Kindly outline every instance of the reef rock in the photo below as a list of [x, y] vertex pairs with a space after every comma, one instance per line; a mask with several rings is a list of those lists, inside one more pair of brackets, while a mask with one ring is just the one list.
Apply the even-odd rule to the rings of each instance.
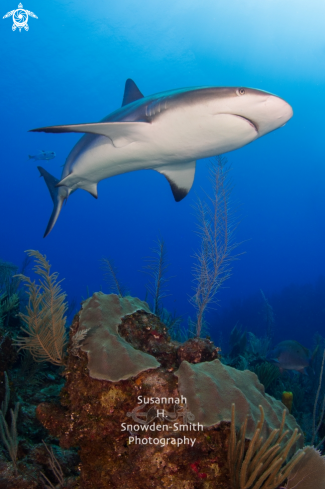
[[[70, 328], [70, 340], [65, 371], [66, 383], [61, 393], [61, 405], [40, 404], [37, 409], [37, 417], [53, 436], [59, 438], [61, 448], [78, 447], [81, 460], [79, 484], [80, 489], [92, 488], [159, 489], [171, 488], [176, 489], [231, 489], [227, 460], [227, 449], [231, 404], [235, 399], [227, 391], [236, 391], [236, 407], [242, 418], [253, 406], [250, 390], [260, 394], [257, 403], [262, 403], [264, 410], [276, 413], [266, 419], [266, 423], [277, 423], [277, 413], [285, 409], [282, 404], [264, 395], [255, 375], [250, 378], [246, 372], [235, 371], [232, 375], [236, 380], [231, 380], [227, 369], [218, 368], [218, 350], [209, 339], [194, 339], [182, 344], [171, 341], [166, 326], [149, 311], [147, 304], [135, 299], [97, 293], [85, 303]], [[224, 403], [216, 402], [215, 390], [218, 383], [223, 387]], [[255, 419], [253, 414], [249, 428], [253, 430]], [[278, 408], [270, 408], [271, 404], [278, 403]], [[207, 426], [199, 425], [201, 418]], [[251, 388], [243, 384], [252, 382]]]

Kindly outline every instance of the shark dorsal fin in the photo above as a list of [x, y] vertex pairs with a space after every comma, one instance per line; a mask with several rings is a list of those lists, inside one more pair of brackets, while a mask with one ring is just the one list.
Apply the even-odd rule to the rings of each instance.
[[124, 95], [122, 105], [122, 107], [126, 105], [136, 101], [144, 97], [133, 80], [129, 79], [127, 79], [125, 85]]

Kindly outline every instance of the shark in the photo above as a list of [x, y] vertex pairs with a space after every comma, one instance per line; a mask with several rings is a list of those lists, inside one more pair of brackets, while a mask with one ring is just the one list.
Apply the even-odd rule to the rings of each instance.
[[261, 90], [243, 87], [197, 87], [171, 90], [148, 96], [143, 95], [133, 80], [127, 79], [125, 86], [122, 106], [98, 122], [51, 126], [32, 129], [31, 132], [59, 133], [80, 133], [84, 134], [72, 149], [65, 162], [60, 180], [54, 177], [42, 167], [38, 168], [46, 183], [53, 201], [53, 210], [43, 237], [48, 235], [55, 225], [63, 205], [71, 193], [78, 189], [84, 189], [97, 199], [97, 187], [100, 180], [133, 171], [148, 169], [157, 171], [167, 179], [176, 202], [181, 201], [191, 189], [194, 179], [197, 160], [219, 155], [238, 149], [283, 126], [294, 115], [291, 106], [282, 98]]

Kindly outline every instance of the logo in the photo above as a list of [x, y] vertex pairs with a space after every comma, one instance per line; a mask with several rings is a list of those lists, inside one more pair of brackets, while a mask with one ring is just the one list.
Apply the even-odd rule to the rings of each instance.
[[23, 6], [20, 2], [17, 9], [9, 12], [3, 16], [3, 19], [7, 18], [12, 16], [13, 20], [12, 30], [14, 31], [18, 28], [20, 33], [22, 28], [24, 28], [26, 32], [27, 31], [29, 30], [28, 21], [28, 16], [38, 19], [38, 18], [33, 12], [23, 9]]
[[176, 421], [180, 418], [182, 418], [184, 424], [192, 423], [195, 418], [193, 414], [188, 411], [186, 403], [185, 405], [174, 405], [172, 412], [169, 412], [164, 409], [157, 409], [151, 406], [147, 412], [142, 412], [143, 406], [141, 405], [135, 407], [132, 411], [127, 413], [127, 416], [132, 418], [136, 423], [144, 424], [147, 425], [151, 423], [157, 418], [162, 422], [172, 422]]

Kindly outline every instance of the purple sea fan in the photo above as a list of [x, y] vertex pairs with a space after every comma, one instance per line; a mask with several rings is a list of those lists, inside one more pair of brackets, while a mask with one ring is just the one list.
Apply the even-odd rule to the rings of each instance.
[[288, 478], [288, 482], [284, 489], [325, 489], [325, 458], [321, 456], [320, 452], [313, 447], [308, 446], [302, 449], [306, 453], [293, 469]]

